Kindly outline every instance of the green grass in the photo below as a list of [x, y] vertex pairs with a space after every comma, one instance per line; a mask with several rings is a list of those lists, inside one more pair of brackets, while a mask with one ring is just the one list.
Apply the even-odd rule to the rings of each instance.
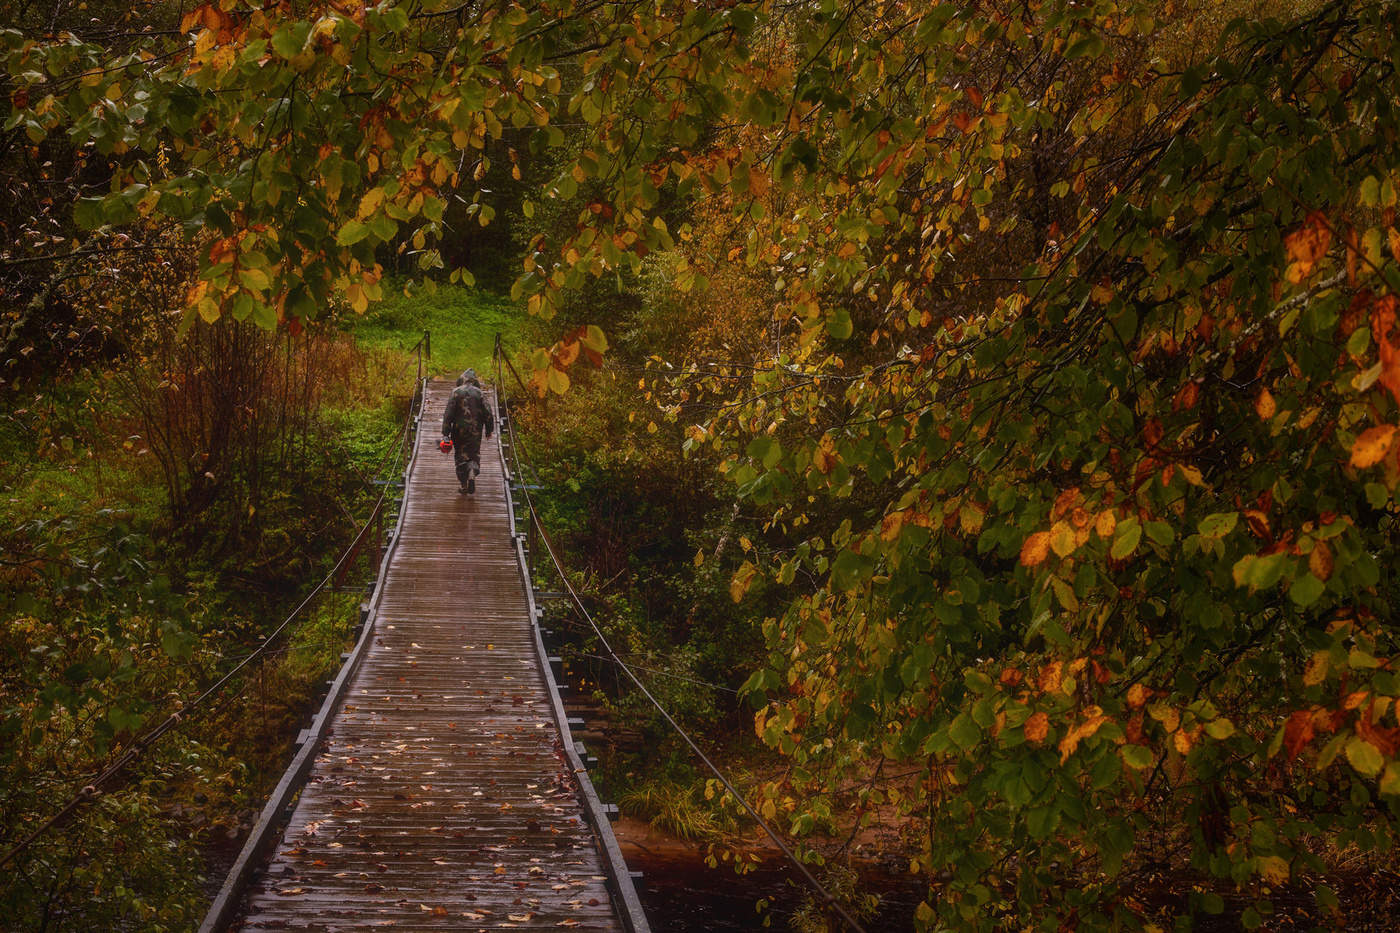
[[30, 519], [90, 515], [104, 509], [138, 513], [145, 523], [157, 521], [162, 487], [140, 436], [123, 438], [130, 426], [103, 373], [87, 372], [45, 384], [42, 391], [17, 397], [11, 409], [0, 416], [0, 527], [11, 529]]
[[351, 323], [350, 328], [361, 346], [405, 350], [413, 346], [427, 329], [431, 335], [431, 360], [429, 370], [433, 375], [453, 375], [471, 366], [484, 375], [491, 373], [492, 354], [496, 335], [500, 333], [508, 349], [514, 349], [522, 331], [524, 312], [507, 300], [473, 289], [457, 286], [438, 286], [433, 289], [417, 285], [405, 296], [403, 288], [396, 289], [358, 321]]

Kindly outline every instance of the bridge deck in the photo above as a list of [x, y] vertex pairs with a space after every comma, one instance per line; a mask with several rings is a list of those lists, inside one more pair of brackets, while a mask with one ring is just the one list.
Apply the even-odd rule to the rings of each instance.
[[385, 926], [426, 930], [563, 929], [621, 931], [613, 910], [600, 857], [577, 797], [537, 658], [526, 597], [511, 537], [496, 436], [482, 442], [482, 471], [474, 497], [459, 495], [451, 457], [436, 450], [437, 428], [450, 384], [429, 382], [415, 465], [409, 478], [401, 536], [385, 577], [373, 641], [345, 697], [270, 865], [249, 889], [241, 929], [344, 930]]

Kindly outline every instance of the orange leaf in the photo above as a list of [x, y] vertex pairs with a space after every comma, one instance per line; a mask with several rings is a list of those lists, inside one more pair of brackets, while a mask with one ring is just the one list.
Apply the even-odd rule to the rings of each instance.
[[1312, 739], [1314, 732], [1312, 711], [1301, 710], [1293, 713], [1289, 718], [1285, 726], [1284, 745], [1289, 759], [1296, 757], [1301, 750]]
[[1081, 497], [1079, 487], [1072, 487], [1061, 492], [1052, 507], [1051, 516], [1052, 521], [1059, 519], [1070, 512], [1073, 508], [1079, 504]]
[[1375, 465], [1383, 459], [1390, 448], [1396, 428], [1392, 425], [1381, 425], [1367, 429], [1356, 440], [1351, 449], [1350, 466], [1361, 469]]
[[1319, 212], [1312, 212], [1301, 228], [1285, 237], [1284, 244], [1287, 258], [1290, 264], [1286, 272], [1286, 278], [1293, 283], [1299, 283], [1311, 273], [1330, 245], [1331, 233], [1326, 224], [1324, 216]]
[[1255, 410], [1259, 417], [1264, 420], [1270, 420], [1276, 412], [1277, 408], [1275, 401], [1266, 387], [1260, 391], [1255, 402]]
[[567, 341], [559, 344], [554, 356], [556, 363], [562, 368], [566, 368], [572, 364], [578, 357], [580, 352], [580, 344], [576, 341]]
[[1072, 755], [1081, 741], [1095, 734], [1108, 719], [1097, 706], [1091, 706], [1086, 709], [1086, 719], [1069, 731], [1059, 744], [1062, 765]]
[[1192, 409], [1197, 405], [1200, 391], [1200, 384], [1194, 380], [1184, 384], [1174, 397], [1172, 407], [1173, 411], [1183, 411]]
[[1146, 702], [1150, 695], [1150, 690], [1141, 683], [1131, 685], [1127, 693], [1127, 700], [1130, 707], [1136, 709], [1142, 707]]
[[834, 438], [829, 434], [824, 434], [820, 440], [818, 449], [814, 454], [814, 463], [823, 474], [829, 474], [835, 466], [837, 461]]
[[1029, 569], [1043, 563], [1049, 552], [1051, 536], [1049, 532], [1041, 531], [1030, 535], [1023, 544], [1020, 554], [1020, 562]]
[[1023, 729], [1026, 739], [1035, 744], [1041, 744], [1048, 735], [1049, 723], [1047, 714], [1043, 712], [1036, 712], [1025, 722]]
[[1056, 661], [1045, 666], [1040, 674], [1039, 685], [1041, 691], [1048, 693], [1057, 692], [1061, 686], [1063, 666], [1062, 662]]
[[1334, 567], [1334, 558], [1328, 545], [1322, 541], [1317, 541], [1314, 546], [1313, 550], [1309, 556], [1309, 571], [1317, 578], [1325, 582], [1330, 578]]

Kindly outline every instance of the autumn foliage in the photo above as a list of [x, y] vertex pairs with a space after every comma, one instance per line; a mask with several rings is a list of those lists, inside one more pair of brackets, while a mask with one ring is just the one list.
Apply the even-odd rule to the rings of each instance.
[[[792, 765], [762, 796], [763, 811], [802, 837], [836, 811], [870, 822], [896, 813], [931, 894], [917, 917], [924, 928], [1141, 927], [1223, 910], [1247, 928], [1262, 925], [1280, 886], [1308, 894], [1310, 916], [1346, 925], [1334, 855], [1353, 847], [1372, 863], [1394, 845], [1400, 785], [1394, 597], [1396, 484], [1400, 479], [1400, 254], [1394, 3], [1266, 4], [1121, 2], [712, 4], [496, 5], [479, 11], [432, 1], [410, 5], [314, 4], [300, 14], [230, 1], [193, 10], [165, 65], [138, 57], [94, 81], [79, 51], [7, 33], [13, 130], [85, 134], [118, 162], [110, 194], [82, 205], [93, 227], [159, 212], [201, 230], [205, 253], [191, 308], [266, 323], [311, 316], [334, 293], [360, 308], [377, 295], [386, 256], [410, 249], [432, 270], [449, 198], [462, 197], [482, 224], [495, 213], [472, 189], [495, 141], [560, 162], [539, 200], [586, 204], [527, 247], [515, 296], [547, 316], [573, 288], [666, 269], [674, 294], [705, 293], [718, 269], [747, 309], [764, 294], [772, 332], [735, 341], [714, 367], [679, 366], [669, 411], [748, 503], [771, 512], [767, 540], [733, 580], [736, 600], [758, 586], [787, 588], [789, 610], [760, 624], [770, 660], [747, 681], [758, 735]], [[607, 346], [587, 325], [536, 356], [536, 390], [565, 390], [570, 366]], [[1162, 864], [1176, 872], [1169, 897], [1144, 894]]]

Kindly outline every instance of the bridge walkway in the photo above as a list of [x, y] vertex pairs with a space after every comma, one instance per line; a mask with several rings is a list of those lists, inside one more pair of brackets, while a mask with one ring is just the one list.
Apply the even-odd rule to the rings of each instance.
[[249, 886], [236, 928], [247, 930], [360, 930], [381, 927], [421, 930], [541, 930], [622, 931], [598, 842], [580, 801], [575, 773], [540, 659], [518, 558], [497, 435], [482, 442], [482, 472], [474, 496], [459, 495], [451, 455], [437, 451], [438, 425], [451, 383], [428, 381], [398, 539], [387, 563], [369, 642], [313, 762], [307, 780], [270, 862]]

